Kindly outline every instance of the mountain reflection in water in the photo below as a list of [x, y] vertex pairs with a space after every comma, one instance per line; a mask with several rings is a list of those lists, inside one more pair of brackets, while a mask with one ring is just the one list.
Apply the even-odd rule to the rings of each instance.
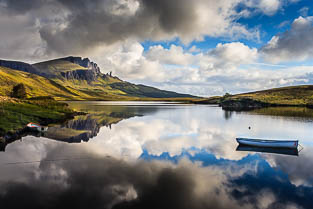
[[[67, 121], [63, 125], [58, 125], [50, 126], [47, 131], [42, 133], [36, 132], [23, 133], [20, 138], [30, 135], [39, 137], [43, 137], [55, 140], [64, 142], [73, 143], [88, 142], [92, 138], [96, 136], [99, 132], [101, 127], [105, 126], [111, 128], [112, 124], [116, 124], [124, 119], [126, 119], [137, 116], [141, 116], [143, 115], [133, 112], [124, 112], [120, 110], [115, 110], [114, 108], [109, 110], [103, 111], [98, 111], [91, 113], [87, 115], [79, 116], [75, 117], [75, 119]], [[10, 143], [15, 142], [12, 140], [8, 142], [0, 142], [0, 151], [5, 151], [5, 147]]]
[[105, 126], [111, 128], [112, 124], [116, 124], [124, 119], [130, 118], [136, 116], [135, 114], [129, 113], [120, 113], [112, 112], [108, 114], [106, 113], [89, 114], [85, 116], [79, 116], [74, 119], [69, 121], [62, 125], [54, 126], [49, 128], [48, 131], [43, 133], [43, 137], [56, 140], [58, 141], [62, 141], [70, 143], [79, 143], [83, 141], [88, 142], [90, 138], [96, 137], [99, 132], [101, 127]]
[[[0, 153], [0, 208], [170, 208], [310, 208], [313, 203], [313, 175], [311, 171], [313, 164], [312, 123], [308, 120], [294, 119], [291, 115], [277, 117], [256, 114], [232, 112], [227, 114], [227, 119], [224, 118], [225, 112], [218, 107], [191, 105], [133, 105], [105, 105], [101, 102], [76, 103], [69, 104], [78, 110], [88, 110], [89, 115], [78, 117], [64, 124], [53, 127], [42, 137], [27, 136], [6, 146], [6, 152]], [[256, 136], [264, 138], [297, 138], [305, 148], [298, 157], [278, 154], [244, 151], [240, 152], [236, 151], [237, 143], [234, 139], [238, 136]], [[65, 142], [83, 142], [81, 143], [63, 143]]]

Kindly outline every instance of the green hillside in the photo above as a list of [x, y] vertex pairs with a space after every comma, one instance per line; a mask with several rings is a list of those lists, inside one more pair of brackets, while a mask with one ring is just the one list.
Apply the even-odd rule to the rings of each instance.
[[14, 86], [22, 82], [25, 86], [27, 91], [28, 97], [45, 96], [50, 96], [57, 100], [140, 100], [159, 99], [157, 100], [169, 99], [190, 100], [196, 97], [191, 95], [175, 93], [177, 92], [166, 91], [143, 85], [138, 85], [123, 81], [118, 78], [108, 73], [106, 74], [102, 73], [96, 63], [91, 62], [88, 58], [74, 57], [67, 57], [38, 63], [31, 65], [25, 63], [12, 61], [0, 60], [0, 85], [2, 85], [0, 92], [0, 96], [9, 96]]
[[252, 92], [233, 95], [227, 94], [223, 96], [219, 97], [213, 97], [206, 99], [201, 99], [195, 103], [212, 104], [218, 104], [226, 109], [240, 109], [260, 107], [279, 106], [302, 106], [313, 107], [313, 85], [302, 85], [300, 86], [293, 86], [277, 88], [259, 91]]
[[267, 90], [252, 92], [241, 94], [235, 95], [228, 98], [230, 99], [236, 99], [249, 98], [258, 101], [271, 104], [288, 105], [304, 106], [313, 104], [313, 85], [304, 85], [300, 86], [294, 86], [278, 88], [271, 89]]
[[10, 131], [18, 130], [24, 128], [29, 122], [33, 122], [46, 125], [50, 123], [54, 123], [61, 122], [73, 117], [76, 113], [74, 111], [67, 107], [67, 104], [55, 101], [50, 99], [30, 100], [22, 100], [6, 97], [0, 96], [0, 139], [4, 135]]
[[57, 100], [101, 100], [101, 99], [105, 100], [114, 99], [112, 100], [121, 99], [131, 99], [130, 97], [122, 96], [127, 94], [119, 90], [113, 89], [109, 86], [104, 84], [107, 82], [102, 80], [94, 83], [94, 85], [90, 85], [85, 81], [71, 81], [56, 79], [48, 79], [38, 75], [33, 74], [2, 67], [0, 67], [0, 96], [9, 96], [14, 86], [20, 83], [25, 85], [28, 98], [42, 96], [50, 96]]
[[79, 97], [75, 94], [57, 83], [53, 81], [37, 75], [20, 71], [15, 70], [3, 67], [0, 66], [0, 96], [9, 96], [14, 86], [22, 82], [25, 86], [28, 97], [47, 96], [51, 96], [57, 99], [75, 99]]
[[72, 63], [67, 61], [61, 60], [50, 60], [52, 61], [38, 63], [33, 65], [35, 68], [39, 69], [44, 70], [45, 73], [49, 74], [56, 75], [61, 72], [63, 72], [75, 70], [86, 70], [88, 69], [77, 64]]
[[[185, 94], [181, 94], [174, 92], [161, 90], [159, 89], [143, 85], [137, 85], [121, 80], [117, 77], [101, 73], [97, 66], [92, 66], [96, 63], [90, 62], [92, 69], [80, 65], [79, 63], [86, 59], [81, 60], [77, 57], [67, 57], [59, 59], [43, 62], [32, 65], [43, 74], [49, 74], [52, 80], [61, 85], [69, 89], [79, 95], [81, 93], [89, 95], [89, 97], [82, 96], [82, 99], [111, 100], [137, 100], [141, 98], [193, 98], [194, 96]], [[75, 61], [78, 63], [73, 63], [70, 61]], [[68, 74], [64, 76], [65, 72]]]

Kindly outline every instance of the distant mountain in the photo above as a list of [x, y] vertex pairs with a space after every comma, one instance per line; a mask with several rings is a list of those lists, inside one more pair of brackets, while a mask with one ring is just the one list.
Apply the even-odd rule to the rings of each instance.
[[55, 78], [71, 80], [86, 80], [87, 82], [91, 82], [96, 81], [98, 77], [102, 77], [103, 76], [99, 68], [96, 63], [91, 62], [88, 58], [83, 59], [80, 57], [68, 57], [42, 62], [31, 65], [40, 73], [38, 74], [44, 75], [49, 78]]
[[59, 100], [125, 100], [152, 99], [167, 99], [176, 98], [180, 99], [189, 98], [195, 98], [194, 96], [187, 94], [180, 94], [175, 92], [162, 90], [149, 86], [133, 84], [122, 80], [115, 76], [112, 76], [111, 72], [105, 73], [107, 74], [102, 73], [98, 65], [87, 58], [75, 57], [71, 56], [63, 58], [37, 63], [32, 65], [27, 63], [14, 61], [0, 60], [0, 85], [4, 86], [0, 91], [0, 95], [8, 95], [14, 85], [21, 83], [25, 84], [29, 96], [51, 96]]

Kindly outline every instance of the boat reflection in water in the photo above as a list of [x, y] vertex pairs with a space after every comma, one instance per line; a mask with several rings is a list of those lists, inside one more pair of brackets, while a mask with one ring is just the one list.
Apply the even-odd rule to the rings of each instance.
[[259, 147], [243, 145], [238, 145], [236, 149], [236, 151], [241, 151], [256, 152], [269, 153], [278, 154], [289, 155], [298, 156], [299, 154], [299, 152], [297, 148], [281, 148], [263, 147]]

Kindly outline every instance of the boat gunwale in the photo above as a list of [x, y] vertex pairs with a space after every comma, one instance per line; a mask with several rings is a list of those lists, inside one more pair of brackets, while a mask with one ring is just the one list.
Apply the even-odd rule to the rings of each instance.
[[298, 144], [299, 140], [272, 140], [262, 139], [258, 139], [242, 138], [236, 138], [237, 142], [239, 142], [241, 140], [255, 142], [274, 143], [289, 143], [294, 142], [292, 143], [297, 142]]

